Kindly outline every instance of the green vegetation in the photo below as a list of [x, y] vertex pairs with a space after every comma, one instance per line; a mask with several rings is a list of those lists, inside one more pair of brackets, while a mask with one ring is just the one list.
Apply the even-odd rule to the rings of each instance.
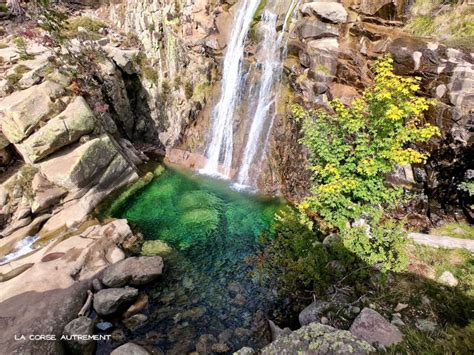
[[4, 4], [0, 4], [0, 13], [7, 13], [9, 11], [7, 6]]
[[329, 254], [321, 242], [323, 234], [314, 232], [301, 222], [298, 214], [292, 210], [279, 212], [272, 227], [276, 236], [262, 236], [261, 243], [268, 245], [257, 257], [258, 270], [264, 278], [263, 283], [270, 287], [277, 289], [281, 295], [298, 298], [297, 294], [302, 293], [307, 289], [319, 295], [323, 294], [329, 282], [329, 275], [327, 264], [330, 258]]
[[186, 82], [184, 86], [185, 94], [186, 99], [191, 99], [194, 93], [194, 88], [192, 83], [190, 82]]
[[474, 45], [474, 8], [466, 2], [455, 1], [427, 0], [416, 0], [413, 5], [410, 12], [412, 16], [408, 22], [406, 28], [408, 31], [418, 36], [434, 37], [449, 46], [460, 47], [472, 50]]
[[67, 19], [65, 23], [64, 29], [62, 29], [61, 34], [63, 36], [70, 39], [78, 37], [80, 38], [87, 39], [96, 40], [102, 37], [99, 33], [99, 29], [106, 27], [106, 24], [96, 19], [90, 17], [84, 16], [78, 16]]
[[34, 59], [34, 56], [27, 51], [28, 45], [27, 41], [22, 37], [17, 37], [14, 39], [14, 43], [17, 48], [17, 51], [19, 55], [21, 60], [29, 60]]
[[26, 164], [20, 168], [16, 174], [5, 183], [5, 187], [10, 195], [16, 194], [20, 192], [22, 196], [32, 201], [34, 197], [34, 193], [32, 189], [31, 185], [33, 178], [38, 171], [38, 169], [32, 165]]
[[466, 223], [461, 223], [449, 223], [445, 224], [440, 227], [430, 230], [430, 234], [442, 236], [447, 236], [457, 238], [474, 240], [474, 226], [470, 225]]
[[9, 86], [13, 87], [20, 81], [24, 74], [30, 71], [31, 69], [25, 65], [21, 64], [19, 64], [14, 68], [14, 72], [6, 76]]
[[410, 31], [414, 34], [418, 36], [430, 36], [434, 31], [435, 24], [434, 21], [434, 17], [430, 16], [420, 16], [412, 19], [409, 23], [408, 27]]
[[423, 162], [428, 155], [413, 148], [412, 143], [425, 142], [439, 132], [437, 128], [422, 122], [422, 113], [428, 109], [430, 103], [427, 99], [414, 95], [419, 89], [419, 78], [406, 78], [393, 74], [392, 58], [387, 57], [380, 60], [374, 65], [375, 77], [373, 86], [365, 90], [362, 97], [353, 101], [350, 107], [345, 107], [338, 99], [331, 103], [334, 113], [318, 110], [306, 111], [299, 106], [293, 107], [293, 113], [296, 119], [303, 121], [304, 136], [301, 141], [310, 151], [310, 168], [313, 173], [311, 194], [299, 207], [304, 216], [309, 215], [319, 223], [323, 231], [329, 232], [335, 230], [341, 234], [345, 247], [356, 254], [364, 261], [372, 265], [379, 264], [383, 270], [399, 270], [403, 268], [405, 260], [403, 249], [404, 234], [401, 227], [386, 217], [384, 211], [394, 208], [401, 200], [402, 189], [385, 185], [385, 175], [393, 170], [396, 166]]

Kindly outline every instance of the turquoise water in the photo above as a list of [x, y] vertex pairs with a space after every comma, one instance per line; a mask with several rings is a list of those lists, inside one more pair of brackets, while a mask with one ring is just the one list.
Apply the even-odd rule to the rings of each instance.
[[125, 330], [128, 340], [134, 340], [161, 350], [168, 354], [180, 354], [195, 351], [200, 335], [210, 335], [228, 347], [228, 352], [237, 350], [244, 346], [260, 347], [269, 341], [264, 317], [272, 308], [277, 301], [271, 291], [260, 287], [250, 258], [262, 246], [257, 242], [262, 233], [271, 233], [271, 223], [276, 212], [284, 206], [283, 202], [251, 194], [238, 192], [229, 188], [226, 182], [167, 169], [163, 174], [130, 198], [114, 213], [115, 217], [125, 218], [149, 240], [159, 239], [167, 242], [175, 251], [165, 259], [165, 272], [162, 280], [149, 287], [146, 291], [150, 297], [150, 303], [146, 311], [149, 321], [133, 332]]

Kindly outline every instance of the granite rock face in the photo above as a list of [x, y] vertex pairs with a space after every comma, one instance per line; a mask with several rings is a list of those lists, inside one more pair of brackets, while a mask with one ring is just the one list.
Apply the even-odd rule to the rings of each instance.
[[70, 103], [62, 113], [48, 121], [46, 125], [33, 134], [20, 144], [16, 146], [27, 162], [35, 163], [65, 146], [75, 142], [84, 135], [91, 133], [95, 126], [95, 120], [94, 115], [83, 97], [78, 96]]
[[41, 120], [48, 118], [55, 109], [54, 104], [55, 99], [63, 93], [64, 89], [61, 85], [51, 81], [45, 81], [45, 82], [22, 91], [17, 91], [10, 95], [0, 101], [0, 120], [3, 133], [8, 140], [13, 143], [19, 143], [34, 131]]

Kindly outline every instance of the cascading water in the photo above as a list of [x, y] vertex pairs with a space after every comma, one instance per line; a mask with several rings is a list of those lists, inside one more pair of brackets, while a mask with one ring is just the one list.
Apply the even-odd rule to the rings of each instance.
[[[250, 124], [236, 180], [236, 187], [246, 187], [254, 184], [251, 178], [251, 167], [258, 155], [260, 164], [266, 152], [275, 114], [273, 107], [276, 98], [275, 87], [281, 76], [283, 67], [282, 63], [286, 53], [286, 30], [296, 6], [300, 0], [293, 0], [287, 9], [284, 0], [275, 0], [268, 3], [262, 14], [260, 32], [262, 40], [259, 44], [259, 54], [256, 67], [260, 72], [258, 81], [255, 85], [257, 89], [255, 102], [257, 108], [246, 113]], [[208, 174], [229, 178], [232, 166], [234, 143], [234, 123], [237, 106], [240, 102], [239, 93], [244, 92], [246, 83], [243, 76], [254, 73], [244, 72], [243, 65], [245, 42], [256, 10], [261, 1], [249, 0], [244, 0], [237, 15], [224, 61], [223, 76], [220, 98], [213, 112], [211, 132], [211, 138], [206, 152], [207, 162], [202, 172]], [[278, 11], [274, 9], [283, 6], [287, 10], [282, 29], [277, 32]]]
[[220, 98], [213, 112], [211, 135], [211, 139], [207, 151], [207, 164], [201, 172], [212, 175], [220, 175], [224, 177], [229, 177], [231, 168], [233, 152], [233, 124], [236, 105], [238, 96], [242, 82], [243, 69], [242, 64], [244, 53], [245, 42], [255, 13], [261, 0], [243, 0], [242, 5], [239, 10], [233, 27], [224, 61], [223, 70], [223, 75]]
[[298, 0], [293, 0], [286, 14], [280, 34], [278, 34], [277, 27], [277, 22], [278, 16], [270, 10], [265, 10], [262, 15], [262, 34], [263, 40], [261, 44], [262, 58], [258, 63], [257, 67], [262, 68], [257, 108], [254, 114], [237, 179], [238, 186], [247, 186], [252, 184], [250, 174], [250, 170], [260, 146], [260, 163], [266, 153], [270, 132], [272, 128], [275, 114], [269, 115], [272, 106], [275, 102], [276, 95], [274, 88], [282, 73], [282, 61], [286, 55], [286, 47], [285, 38], [286, 28]]

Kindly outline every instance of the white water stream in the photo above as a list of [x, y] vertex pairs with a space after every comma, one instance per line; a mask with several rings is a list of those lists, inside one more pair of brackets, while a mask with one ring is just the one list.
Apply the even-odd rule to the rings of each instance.
[[[258, 88], [255, 100], [256, 108], [248, 119], [251, 121], [236, 179], [236, 187], [246, 187], [254, 185], [255, 176], [251, 177], [252, 164], [261, 165], [266, 152], [275, 114], [274, 104], [277, 95], [275, 87], [281, 77], [283, 66], [283, 60], [286, 55], [287, 40], [286, 31], [296, 7], [300, 0], [293, 0], [287, 9], [282, 28], [278, 32], [278, 11], [275, 9], [284, 4], [283, 0], [269, 1], [262, 14], [259, 32], [261, 40], [259, 44], [259, 54], [256, 67], [259, 72], [259, 80], [256, 84]], [[231, 173], [234, 144], [234, 120], [239, 102], [239, 94], [243, 92], [246, 82], [244, 78], [247, 73], [243, 69], [245, 42], [260, 0], [242, 0], [234, 25], [224, 61], [220, 99], [214, 109], [212, 117], [211, 138], [206, 152], [207, 160], [206, 166], [201, 172], [211, 175], [217, 175], [228, 179]]]
[[278, 34], [277, 27], [278, 16], [270, 10], [265, 10], [262, 15], [262, 50], [264, 55], [259, 61], [257, 66], [262, 69], [257, 108], [253, 117], [251, 126], [237, 178], [237, 184], [241, 186], [248, 186], [253, 184], [250, 174], [251, 165], [252, 165], [260, 148], [260, 158], [258, 162], [260, 166], [266, 153], [270, 134], [272, 128], [275, 115], [275, 109], [271, 114], [271, 108], [275, 103], [277, 96], [275, 85], [281, 77], [283, 66], [283, 61], [286, 56], [286, 29], [293, 11], [299, 0], [292, 0], [285, 17], [282, 30]]
[[241, 89], [243, 72], [242, 64], [244, 53], [245, 42], [252, 23], [253, 17], [261, 0], [242, 0], [242, 4], [237, 14], [233, 27], [224, 61], [222, 79], [220, 99], [213, 111], [212, 118], [211, 139], [207, 149], [207, 164], [201, 172], [212, 175], [219, 175], [223, 177], [229, 177], [231, 168], [233, 152], [233, 124], [238, 95]]

